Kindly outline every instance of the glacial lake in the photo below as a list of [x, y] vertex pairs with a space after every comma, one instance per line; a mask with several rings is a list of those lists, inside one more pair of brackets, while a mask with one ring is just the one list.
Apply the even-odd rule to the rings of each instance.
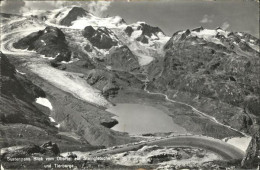
[[112, 128], [113, 130], [122, 132], [126, 132], [130, 134], [143, 134], [147, 133], [168, 132], [172, 132], [185, 133], [186, 131], [185, 129], [174, 123], [173, 119], [168, 115], [160, 110], [154, 107], [140, 104], [117, 104], [117, 105], [107, 109], [106, 111], [107, 111], [116, 115], [114, 119], [118, 120], [119, 123]]

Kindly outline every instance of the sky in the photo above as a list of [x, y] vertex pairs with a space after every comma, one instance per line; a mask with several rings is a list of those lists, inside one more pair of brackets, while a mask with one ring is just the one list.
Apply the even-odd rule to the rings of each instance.
[[149, 0], [131, 0], [97, 1], [37, 1], [11, 0], [1, 2], [1, 12], [12, 13], [23, 13], [32, 10], [51, 10], [57, 8], [61, 8], [62, 6], [75, 5], [81, 6], [98, 16], [113, 16], [118, 15], [125, 19], [126, 22], [130, 24], [139, 21], [144, 21], [151, 25], [160, 27], [165, 33], [170, 36], [177, 31], [181, 30], [192, 29], [201, 26], [205, 28], [213, 29], [219, 27], [229, 31], [238, 31], [247, 32], [259, 38], [259, 1], [255, 0]]

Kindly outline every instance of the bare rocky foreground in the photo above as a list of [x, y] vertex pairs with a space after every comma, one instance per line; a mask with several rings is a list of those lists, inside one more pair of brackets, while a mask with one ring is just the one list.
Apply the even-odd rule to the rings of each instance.
[[[65, 160], [67, 168], [71, 166], [82, 168], [122, 168], [127, 169], [138, 168], [157, 169], [184, 168], [241, 167], [246, 168], [256, 167], [259, 154], [259, 107], [260, 103], [259, 92], [259, 40], [251, 35], [241, 32], [227, 32], [219, 28], [215, 30], [210, 30], [202, 28], [177, 32], [171, 37], [167, 37], [160, 28], [151, 26], [142, 22], [128, 24], [120, 17], [99, 18], [81, 8], [66, 8], [34, 15], [19, 16], [17, 15], [1, 14], [1, 89], [0, 130], [1, 159], [5, 168], [16, 169], [60, 168], [66, 168], [64, 161], [55, 159], [58, 155]], [[178, 130], [167, 133], [147, 134], [132, 136], [126, 133], [110, 129], [119, 122], [106, 109], [118, 103], [129, 103], [153, 106], [171, 117], [176, 124], [187, 132], [181, 136]], [[253, 136], [246, 153], [220, 140], [229, 137], [242, 137]], [[110, 157], [110, 160], [85, 159], [88, 157]], [[38, 161], [29, 161], [21, 163], [22, 159], [43, 159]], [[36, 100], [40, 98], [50, 103], [46, 105]], [[45, 160], [52, 156], [55, 160]], [[187, 164], [192, 161], [196, 164]]]

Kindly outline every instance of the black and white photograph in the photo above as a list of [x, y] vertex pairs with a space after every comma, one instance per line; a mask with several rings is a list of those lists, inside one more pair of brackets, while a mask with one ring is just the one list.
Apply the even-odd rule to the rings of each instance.
[[30, 0], [0, 0], [0, 7], [0, 74], [0, 150], [0, 170], [85, 170], [177, 170], [181, 169], [220, 170], [260, 170], [260, 77], [259, 0], [47, 0], [36, 1]]

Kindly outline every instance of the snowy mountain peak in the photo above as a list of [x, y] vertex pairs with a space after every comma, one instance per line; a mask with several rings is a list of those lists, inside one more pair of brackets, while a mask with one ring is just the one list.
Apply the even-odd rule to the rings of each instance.
[[242, 55], [241, 51], [246, 51], [250, 53], [257, 54], [259, 53], [259, 40], [251, 35], [249, 34], [244, 33], [240, 32], [232, 32], [226, 31], [222, 29], [219, 27], [216, 29], [206, 29], [202, 27], [197, 28], [191, 30], [193, 31], [188, 30], [184, 31], [179, 31], [173, 34], [173, 35], [169, 41], [164, 47], [166, 50], [177, 44], [184, 42], [191, 44], [189, 45], [210, 44], [216, 46], [221, 49], [226, 49], [229, 51], [233, 51]]
[[172, 35], [172, 41], [176, 42], [186, 40], [188, 38], [200, 38], [206, 41], [211, 42], [218, 44], [222, 44], [220, 40], [218, 40], [218, 36], [223, 36], [227, 38], [230, 32], [222, 30], [221, 28], [213, 29], [206, 29], [202, 27], [198, 27], [198, 28], [193, 29], [190, 31], [189, 29], [185, 31], [179, 31]]
[[[72, 22], [76, 20], [77, 20], [78, 17], [83, 17], [88, 15], [89, 13], [85, 10], [83, 8], [77, 7], [72, 7], [72, 8], [68, 13], [60, 22], [61, 25], [70, 26], [71, 26]], [[60, 13], [56, 14], [59, 15], [59, 14]]]

